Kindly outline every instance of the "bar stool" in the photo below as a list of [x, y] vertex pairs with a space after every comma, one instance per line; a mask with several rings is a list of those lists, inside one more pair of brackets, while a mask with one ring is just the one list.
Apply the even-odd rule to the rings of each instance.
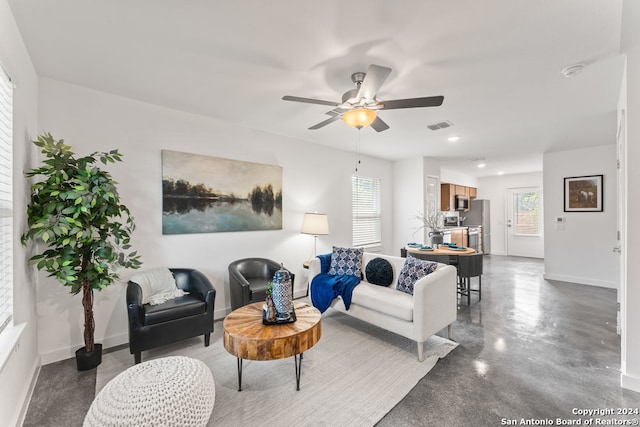
[[[481, 278], [483, 271], [483, 253], [473, 253], [475, 254], [461, 255], [458, 258], [457, 270], [458, 268], [458, 294], [462, 296], [466, 296], [468, 305], [470, 305], [471, 292], [477, 292], [479, 297], [479, 302], [481, 299]], [[478, 277], [479, 280], [477, 289], [471, 289], [471, 278]]]

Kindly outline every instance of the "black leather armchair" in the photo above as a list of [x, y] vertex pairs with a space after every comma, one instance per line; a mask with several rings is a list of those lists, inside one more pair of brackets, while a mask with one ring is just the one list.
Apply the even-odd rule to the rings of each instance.
[[[265, 301], [268, 282], [272, 280], [276, 271], [281, 268], [281, 264], [269, 259], [261, 258], [246, 258], [232, 262], [228, 267], [230, 285], [231, 305], [233, 310], [253, 302]], [[293, 287], [295, 275], [288, 270], [291, 276], [292, 286]]]
[[140, 363], [142, 351], [184, 339], [204, 335], [204, 345], [209, 347], [210, 335], [213, 331], [213, 314], [216, 290], [204, 274], [194, 269], [170, 269], [179, 288], [190, 293], [157, 305], [142, 304], [142, 291], [139, 285], [129, 280], [126, 297], [129, 326], [129, 345], [131, 354], [134, 354], [135, 364]]

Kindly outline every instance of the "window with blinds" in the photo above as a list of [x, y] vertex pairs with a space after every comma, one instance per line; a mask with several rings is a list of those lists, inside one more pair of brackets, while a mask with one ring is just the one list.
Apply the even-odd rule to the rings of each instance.
[[352, 217], [353, 246], [358, 247], [379, 244], [381, 243], [381, 190], [380, 179], [368, 177], [352, 176]]
[[13, 311], [13, 240], [12, 187], [12, 95], [13, 89], [11, 79], [0, 65], [0, 333], [11, 323]]

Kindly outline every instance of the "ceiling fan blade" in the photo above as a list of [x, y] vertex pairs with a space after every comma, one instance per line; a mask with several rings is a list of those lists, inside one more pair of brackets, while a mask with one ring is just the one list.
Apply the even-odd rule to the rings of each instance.
[[370, 126], [375, 130], [378, 132], [381, 132], [385, 130], [389, 129], [389, 125], [377, 116]]
[[431, 97], [413, 98], [383, 101], [383, 106], [381, 109], [385, 110], [392, 109], [410, 108], [425, 107], [432, 107], [439, 106], [443, 103], [444, 97], [442, 96], [433, 96]]
[[326, 120], [323, 121], [313, 126], [308, 128], [310, 130], [316, 130], [321, 128], [341, 118], [341, 115], [335, 115]]
[[284, 96], [282, 99], [286, 101], [290, 101], [306, 103], [317, 104], [323, 105], [334, 106], [334, 107], [340, 105], [340, 104], [336, 102], [320, 100], [316, 99], [307, 98], [292, 96]]
[[356, 99], [360, 101], [364, 99], [367, 102], [372, 102], [375, 98], [375, 96], [380, 88], [391, 72], [391, 68], [377, 65], [371, 64], [359, 89]]

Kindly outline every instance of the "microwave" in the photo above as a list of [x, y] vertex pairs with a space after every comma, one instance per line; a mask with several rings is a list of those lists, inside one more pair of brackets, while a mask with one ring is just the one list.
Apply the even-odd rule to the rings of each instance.
[[455, 198], [455, 210], [460, 211], [465, 211], [469, 209], [469, 198], [464, 196], [460, 196], [456, 195]]
[[444, 219], [444, 225], [447, 226], [458, 226], [458, 222], [459, 218], [458, 216], [445, 216]]

